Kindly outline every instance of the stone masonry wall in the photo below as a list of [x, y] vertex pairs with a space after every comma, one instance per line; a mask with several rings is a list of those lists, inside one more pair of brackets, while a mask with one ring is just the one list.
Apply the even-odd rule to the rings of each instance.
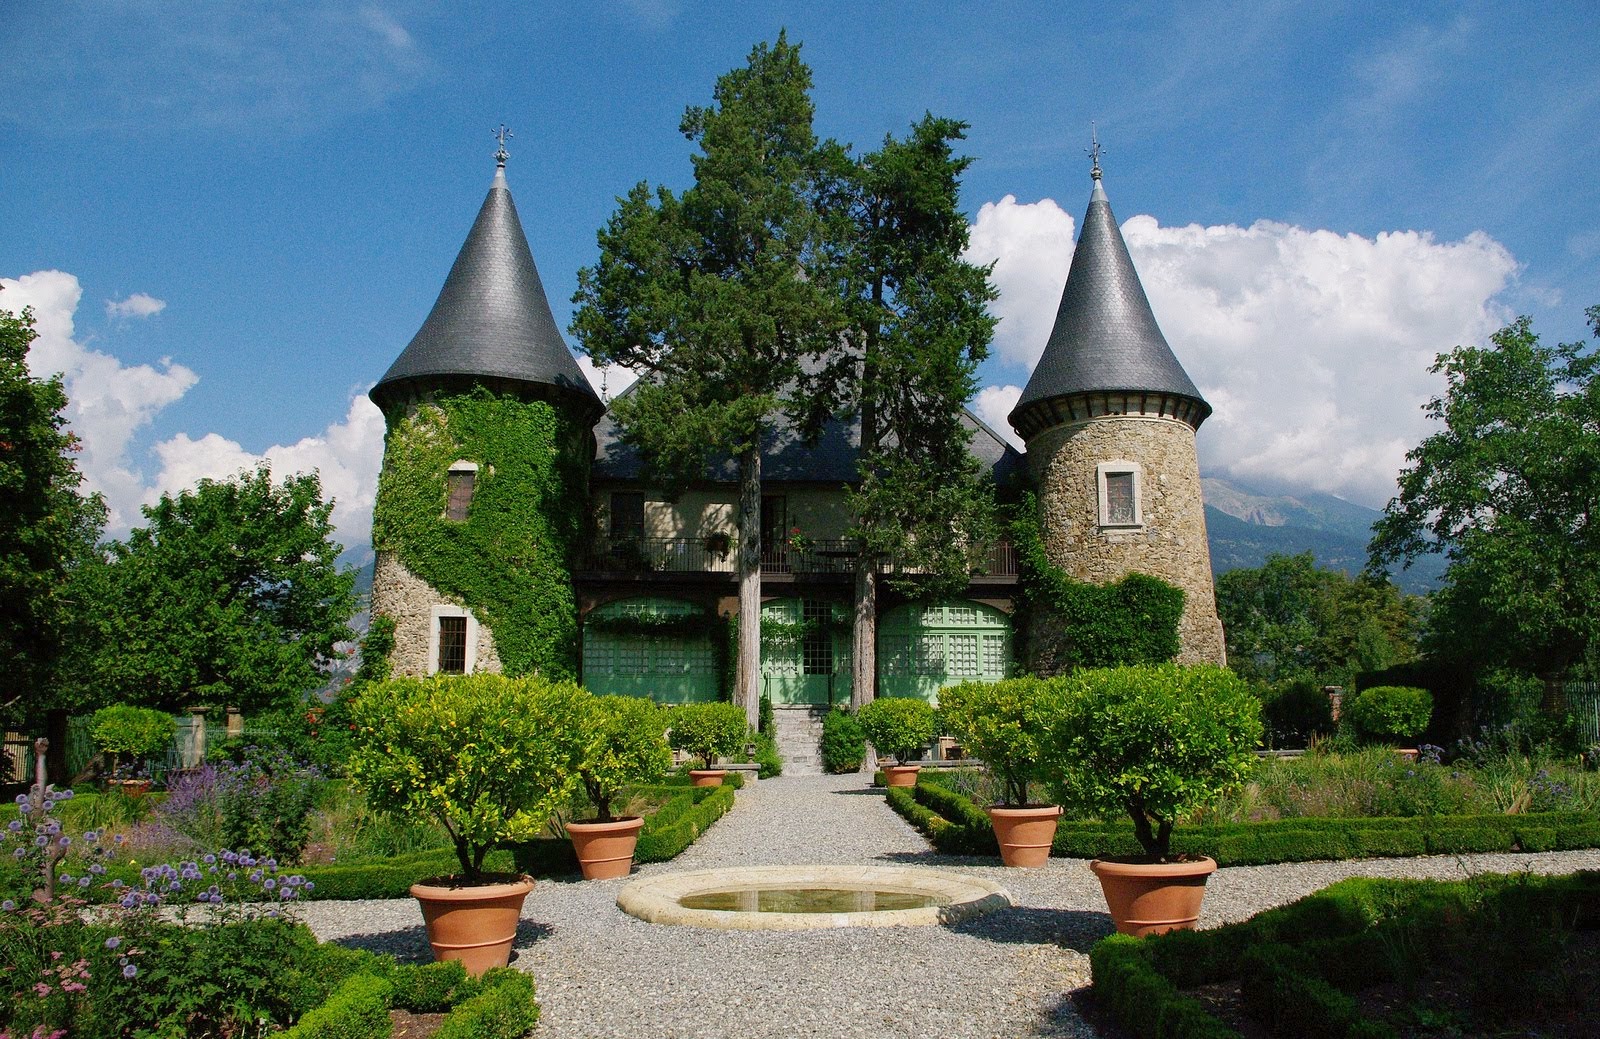
[[[424, 676], [430, 673], [429, 649], [432, 642], [433, 607], [443, 605], [461, 605], [433, 588], [408, 570], [393, 551], [379, 551], [376, 557], [372, 594], [372, 614], [392, 617], [395, 621], [394, 648], [390, 656], [392, 673], [397, 676]], [[489, 627], [478, 622], [475, 671], [500, 673], [502, 669]]]
[[[1193, 428], [1184, 422], [1150, 417], [1108, 416], [1050, 429], [1029, 440], [1027, 454], [1039, 492], [1043, 541], [1049, 558], [1078, 580], [1102, 585], [1115, 582], [1131, 572], [1142, 572], [1184, 589], [1185, 605], [1179, 627], [1180, 663], [1225, 662], [1223, 634], [1217, 615]], [[1101, 529], [1096, 466], [1118, 460], [1139, 464], [1143, 527], [1134, 529]]]

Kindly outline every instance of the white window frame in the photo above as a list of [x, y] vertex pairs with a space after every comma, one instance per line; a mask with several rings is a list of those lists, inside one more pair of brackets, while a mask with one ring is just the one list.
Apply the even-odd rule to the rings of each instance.
[[466, 618], [466, 637], [464, 674], [473, 674], [476, 669], [476, 656], [478, 640], [478, 623], [471, 611], [463, 607], [452, 605], [436, 605], [431, 608], [429, 649], [427, 664], [427, 674], [438, 674], [440, 639], [440, 618]]
[[[1136, 462], [1124, 460], [1114, 460], [1097, 464], [1098, 523], [1102, 529], [1123, 530], [1139, 529], [1145, 525], [1142, 507], [1142, 467]], [[1134, 514], [1132, 523], [1112, 523], [1109, 516], [1108, 475], [1132, 475], [1132, 485]]]

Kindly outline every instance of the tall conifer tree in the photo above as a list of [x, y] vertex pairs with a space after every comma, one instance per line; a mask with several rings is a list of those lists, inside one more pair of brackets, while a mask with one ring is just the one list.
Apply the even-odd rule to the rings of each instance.
[[780, 410], [807, 411], [802, 375], [808, 359], [833, 350], [844, 319], [836, 285], [837, 246], [819, 203], [829, 149], [820, 146], [812, 129], [811, 72], [781, 32], [775, 43], [755, 46], [746, 66], [718, 78], [711, 107], [687, 109], [680, 130], [701, 149], [693, 158], [695, 185], [679, 194], [638, 183], [600, 232], [598, 264], [580, 272], [572, 330], [584, 350], [600, 364], [621, 364], [641, 373], [640, 383], [612, 406], [624, 440], [638, 448], [650, 472], [673, 485], [702, 474], [715, 456], [732, 455], [738, 467], [739, 653], [735, 699], [756, 722], [760, 687], [760, 507], [762, 439]]

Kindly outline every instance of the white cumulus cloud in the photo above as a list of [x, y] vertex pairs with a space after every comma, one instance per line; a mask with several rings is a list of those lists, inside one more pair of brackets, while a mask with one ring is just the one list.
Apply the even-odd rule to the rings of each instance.
[[141, 292], [132, 294], [120, 301], [107, 300], [105, 304], [107, 316], [114, 319], [123, 318], [146, 318], [156, 315], [166, 308], [166, 302]]
[[[1510, 316], [1495, 298], [1516, 278], [1517, 262], [1506, 248], [1482, 232], [1449, 243], [1417, 231], [1384, 232], [1370, 238], [1261, 220], [1249, 226], [1163, 227], [1151, 216], [1136, 216], [1123, 223], [1123, 233], [1156, 316], [1176, 355], [1216, 411], [1198, 436], [1203, 468], [1262, 485], [1285, 484], [1332, 493], [1378, 508], [1391, 496], [1405, 453], [1431, 431], [1420, 407], [1443, 386], [1428, 370], [1436, 354], [1463, 343], [1481, 343]], [[973, 230], [973, 258], [997, 258], [997, 353], [1031, 371], [1047, 339], [1071, 257], [1062, 255], [1059, 236], [1065, 214], [1049, 199], [1029, 205], [1008, 198], [982, 207]]]
[[608, 402], [624, 391], [636, 381], [638, 377], [636, 373], [620, 365], [597, 366], [589, 356], [575, 354], [578, 365], [596, 394], [601, 396]]
[[970, 409], [981, 420], [993, 429], [1019, 450], [1023, 449], [1022, 441], [1010, 424], [1007, 417], [1015, 406], [1023, 388], [1016, 385], [986, 386], [981, 389], [971, 404]]

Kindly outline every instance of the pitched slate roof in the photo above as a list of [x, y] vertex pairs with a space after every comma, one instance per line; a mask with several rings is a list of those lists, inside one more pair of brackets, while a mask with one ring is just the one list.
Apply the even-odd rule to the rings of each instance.
[[1211, 409], [1174, 355], [1157, 324], [1098, 176], [1096, 178], [1052, 331], [1041, 358], [1010, 417], [1013, 427], [1025, 428], [1030, 412], [1040, 411], [1053, 399], [1088, 393], [1126, 391], [1183, 397], [1198, 403], [1201, 422]]
[[[762, 461], [762, 482], [823, 484], [835, 487], [860, 479], [856, 468], [860, 444], [859, 420], [847, 423], [835, 420], [826, 424], [817, 442], [808, 446], [780, 413], [764, 445]], [[964, 409], [962, 415], [963, 425], [973, 433], [970, 450], [984, 468], [993, 473], [997, 485], [1006, 486], [1027, 468], [1023, 456], [980, 420]], [[643, 467], [636, 451], [620, 439], [620, 431], [609, 412], [595, 426], [597, 453], [591, 473], [594, 480], [640, 480]], [[734, 483], [737, 479], [737, 459], [725, 456], [712, 460], [705, 477], [711, 483]]]
[[433, 307], [418, 332], [369, 395], [381, 407], [419, 391], [480, 381], [494, 385], [520, 387], [565, 398], [579, 404], [592, 418], [604, 408], [578, 366], [557, 328], [502, 168], [497, 173], [486, 198]]

